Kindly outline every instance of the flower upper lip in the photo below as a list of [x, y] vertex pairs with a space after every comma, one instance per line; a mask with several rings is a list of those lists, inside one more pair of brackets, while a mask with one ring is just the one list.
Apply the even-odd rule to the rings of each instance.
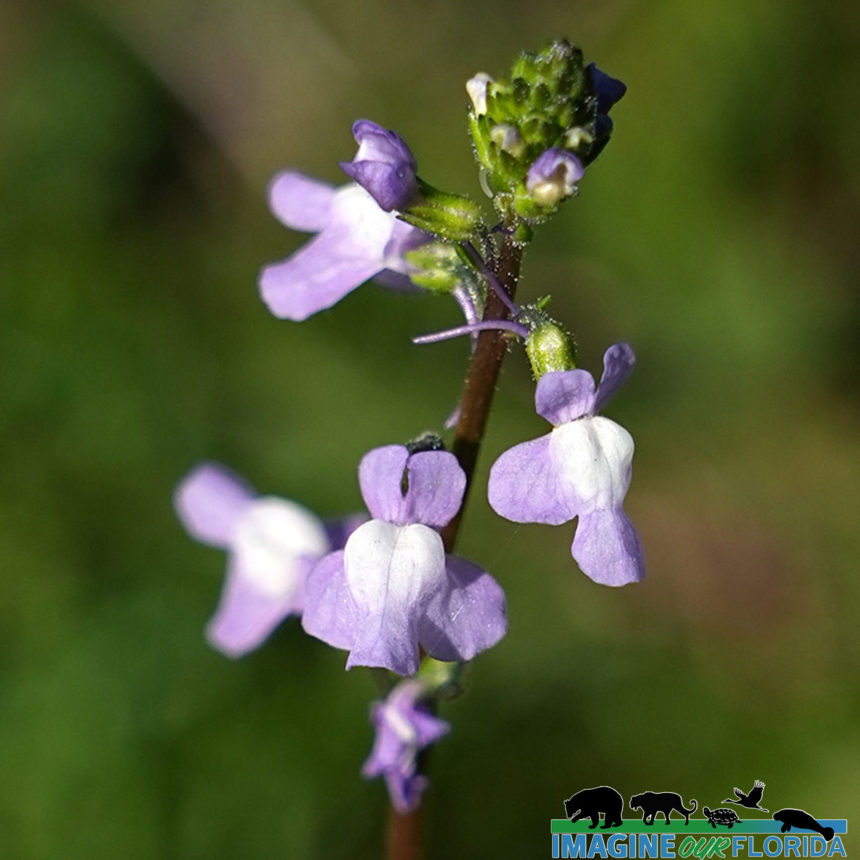
[[370, 193], [382, 209], [388, 212], [405, 208], [418, 193], [417, 176], [417, 164], [411, 151], [401, 137], [391, 130], [387, 130], [370, 120], [363, 119], [355, 122], [352, 129], [354, 137], [359, 145], [357, 153], [351, 162], [342, 162], [340, 166], [346, 174]]

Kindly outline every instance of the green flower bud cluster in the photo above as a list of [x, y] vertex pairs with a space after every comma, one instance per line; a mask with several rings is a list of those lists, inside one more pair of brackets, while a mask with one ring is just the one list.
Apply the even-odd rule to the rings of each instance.
[[526, 178], [529, 168], [542, 153], [551, 148], [565, 150], [586, 164], [596, 135], [597, 101], [591, 74], [583, 64], [582, 52], [565, 40], [558, 40], [539, 53], [523, 52], [514, 62], [509, 79], [494, 79], [482, 72], [468, 82], [467, 87], [472, 103], [468, 119], [477, 158], [483, 168], [485, 185], [502, 215], [513, 214], [538, 221], [543, 213], [534, 203], [526, 186]]

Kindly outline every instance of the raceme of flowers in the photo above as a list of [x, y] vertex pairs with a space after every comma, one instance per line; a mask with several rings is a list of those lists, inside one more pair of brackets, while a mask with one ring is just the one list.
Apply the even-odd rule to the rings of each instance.
[[[400, 136], [365, 118], [354, 123], [356, 157], [340, 165], [351, 181], [339, 188], [290, 170], [276, 175], [268, 190], [269, 206], [287, 227], [315, 234], [302, 248], [260, 271], [259, 293], [273, 315], [298, 322], [331, 307], [371, 278], [395, 287], [429, 288], [452, 295], [467, 324], [417, 341], [470, 334], [473, 352], [480, 332], [494, 329], [526, 350], [536, 381], [535, 410], [553, 426], [545, 436], [513, 445], [492, 464], [487, 491], [491, 508], [513, 522], [557, 525], [576, 519], [571, 553], [581, 570], [595, 583], [617, 586], [641, 580], [645, 570], [639, 538], [623, 507], [631, 476], [633, 438], [624, 428], [598, 413], [628, 377], [635, 361], [632, 349], [622, 342], [607, 349], [600, 383], [576, 365], [574, 340], [545, 310], [546, 301], [518, 306], [495, 272], [505, 242], [527, 243], [533, 231], [578, 191], [579, 183], [613, 131], [608, 113], [627, 88], [592, 64], [584, 67], [579, 50], [559, 41], [542, 53], [520, 55], [509, 82], [480, 72], [466, 84], [471, 103], [469, 122], [484, 187], [492, 199], [498, 221], [488, 222], [481, 208], [466, 197], [439, 191], [419, 177], [416, 157]], [[367, 513], [326, 522], [297, 502], [256, 493], [223, 466], [200, 464], [179, 485], [174, 499], [178, 516], [192, 537], [228, 552], [222, 598], [206, 631], [211, 645], [234, 658], [259, 647], [286, 617], [298, 616], [306, 633], [347, 653], [346, 667], [375, 667], [402, 677], [371, 710], [377, 738], [362, 773], [384, 778], [394, 807], [401, 813], [416, 807], [427, 784], [415, 756], [450, 730], [435, 713], [435, 703], [454, 675], [437, 667], [461, 665], [501, 641], [507, 630], [505, 596], [497, 580], [480, 565], [450, 552], [470, 475], [433, 433], [405, 445], [391, 444], [371, 450], [360, 459], [358, 478]], [[487, 316], [494, 295], [505, 309], [501, 315]]]

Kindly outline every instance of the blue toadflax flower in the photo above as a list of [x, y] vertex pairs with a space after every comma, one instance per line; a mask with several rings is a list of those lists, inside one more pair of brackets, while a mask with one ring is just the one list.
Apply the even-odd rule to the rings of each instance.
[[350, 184], [337, 189], [299, 173], [287, 171], [276, 176], [269, 189], [270, 207], [278, 219], [290, 228], [318, 233], [313, 239], [284, 261], [266, 266], [261, 271], [259, 282], [262, 298], [275, 316], [300, 321], [336, 303], [364, 282], [380, 274], [403, 285], [409, 270], [403, 255], [428, 239], [425, 233], [397, 219], [394, 214], [382, 210], [370, 194], [358, 185]]
[[467, 660], [498, 642], [506, 632], [505, 599], [501, 588], [489, 574], [476, 565], [454, 555], [446, 555], [438, 529], [444, 527], [459, 511], [467, 477], [452, 454], [442, 451], [421, 451], [412, 455], [406, 447], [393, 445], [372, 450], [363, 458], [358, 472], [361, 490], [372, 519], [353, 531], [342, 551], [333, 552], [319, 562], [308, 577], [302, 623], [306, 631], [333, 646], [350, 651], [346, 667], [361, 666], [385, 667], [404, 676], [416, 673], [419, 663], [419, 645], [431, 656], [444, 661]]
[[584, 370], [552, 371], [540, 376], [535, 393], [536, 411], [554, 425], [554, 429], [543, 437], [517, 445], [500, 456], [491, 469], [488, 487], [489, 502], [496, 512], [513, 522], [533, 522], [557, 525], [579, 517], [571, 553], [584, 573], [597, 583], [618, 586], [640, 580], [644, 574], [643, 556], [637, 533], [622, 508], [630, 480], [634, 443], [628, 431], [609, 419], [596, 414], [624, 382], [636, 361], [632, 349], [624, 343], [611, 346], [604, 355], [604, 371], [596, 391], [592, 376]]
[[303, 611], [305, 578], [316, 562], [334, 547], [343, 546], [347, 535], [361, 521], [354, 518], [338, 522], [328, 528], [312, 513], [294, 502], [275, 497], [259, 497], [239, 478], [218, 465], [204, 464], [193, 470], [178, 486], [175, 496], [176, 511], [185, 528], [196, 540], [227, 550], [229, 554], [226, 579], [219, 606], [207, 629], [207, 635], [212, 645], [230, 657], [238, 657], [258, 647], [286, 616]]
[[386, 130], [372, 121], [364, 119], [355, 122], [352, 130], [359, 148], [352, 162], [344, 162], [340, 165], [346, 174], [370, 193], [382, 209], [388, 212], [403, 209], [415, 198], [418, 192], [416, 160], [406, 143], [394, 131]]
[[422, 689], [420, 683], [414, 680], [405, 680], [396, 685], [385, 700], [374, 704], [371, 717], [376, 729], [374, 746], [362, 769], [363, 775], [368, 778], [384, 776], [393, 807], [402, 814], [416, 808], [427, 783], [427, 778], [417, 772], [416, 757], [419, 752], [445, 735], [450, 728], [447, 722], [435, 716], [419, 701]]

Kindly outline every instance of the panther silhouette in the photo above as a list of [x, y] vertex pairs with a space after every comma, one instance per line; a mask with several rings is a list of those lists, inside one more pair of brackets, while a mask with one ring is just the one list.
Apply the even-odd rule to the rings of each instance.
[[653, 824], [658, 813], [662, 813], [668, 826], [671, 812], [676, 811], [685, 816], [685, 824], [689, 824], [689, 817], [698, 808], [696, 799], [691, 800], [692, 808], [686, 809], [679, 794], [671, 792], [656, 792], [647, 791], [630, 797], [630, 809], [641, 809], [643, 813], [643, 822], [647, 825]]

